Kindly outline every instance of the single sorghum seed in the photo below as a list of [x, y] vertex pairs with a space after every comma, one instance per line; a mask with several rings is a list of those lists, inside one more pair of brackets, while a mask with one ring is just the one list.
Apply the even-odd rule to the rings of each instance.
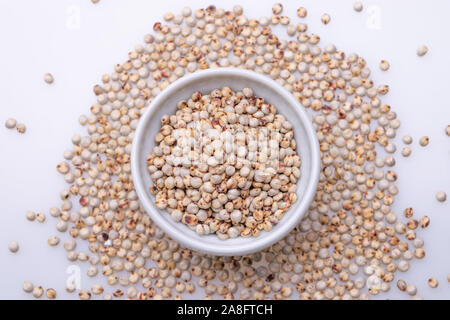
[[30, 221], [34, 221], [36, 218], [36, 214], [32, 211], [27, 211], [26, 214], [26, 219]]
[[438, 193], [437, 191], [436, 198], [439, 202], [445, 202], [447, 198], [447, 196], [445, 192], [442, 191], [439, 191]]
[[428, 279], [428, 285], [432, 288], [437, 288], [439, 285], [439, 283], [437, 279], [433, 277], [432, 277]]
[[10, 252], [15, 253], [19, 251], [19, 245], [16, 241], [12, 241], [8, 244], [8, 248]]
[[273, 14], [276, 15], [280, 15], [283, 10], [283, 5], [281, 3], [277, 3], [273, 5], [272, 10]]
[[44, 293], [44, 288], [43, 290], [42, 286], [37, 286], [36, 288], [35, 286], [32, 292], [32, 293], [34, 297], [34, 298], [38, 298], [42, 297], [42, 296]]
[[406, 288], [406, 293], [407, 291], [408, 295], [413, 296], [417, 294], [417, 289], [415, 285], [411, 284], [408, 284]]
[[410, 156], [412, 151], [410, 147], [407, 146], [403, 148], [401, 152], [402, 156], [407, 157], [409, 157]]
[[57, 236], [51, 236], [48, 240], [48, 244], [51, 246], [57, 246], [59, 244], [60, 240]]
[[423, 259], [424, 258], [426, 254], [424, 250], [421, 248], [416, 248], [414, 251], [414, 253], [415, 257], [419, 259]]
[[185, 17], [189, 17], [192, 13], [192, 12], [191, 8], [187, 7], [184, 7], [182, 10], [182, 15]]
[[404, 210], [404, 214], [406, 218], [410, 218], [412, 217], [414, 212], [413, 209], [414, 208], [407, 208]]
[[172, 13], [166, 13], [163, 18], [164, 18], [165, 21], [169, 21], [173, 20], [174, 16], [174, 14]]
[[397, 282], [397, 286], [400, 291], [405, 291], [407, 287], [407, 285], [405, 281], [403, 280], [398, 280]]
[[450, 136], [450, 125], [447, 125], [446, 129], [445, 130], [447, 136]]
[[403, 143], [408, 145], [412, 143], [413, 141], [412, 137], [410, 136], [404, 136], [402, 139]]
[[243, 14], [243, 7], [239, 5], [235, 5], [233, 8], [233, 12], [238, 16], [239, 16]]
[[5, 123], [5, 127], [9, 129], [14, 129], [16, 127], [17, 121], [15, 119], [11, 118], [9, 119], [7, 119]]
[[103, 293], [104, 291], [104, 290], [103, 286], [99, 284], [95, 284], [91, 289], [92, 293], [96, 295], [99, 295]]
[[37, 213], [36, 216], [36, 220], [41, 223], [45, 222], [46, 218], [46, 216], [42, 213]]
[[421, 57], [427, 54], [428, 50], [428, 47], [425, 45], [420, 46], [417, 50], [417, 55]]
[[362, 2], [358, 1], [354, 3], [353, 7], [355, 11], [360, 12], [363, 10], [363, 6]]
[[80, 300], [90, 300], [91, 298], [91, 293], [85, 290], [81, 290], [79, 293], [79, 296]]
[[330, 22], [331, 18], [329, 14], [323, 14], [321, 18], [322, 23], [326, 25]]
[[44, 81], [49, 84], [53, 83], [54, 82], [54, 78], [52, 74], [48, 73], [47, 72], [44, 76]]
[[428, 216], [424, 216], [420, 219], [419, 223], [422, 228], [425, 228], [429, 226], [430, 222], [430, 218]]
[[420, 138], [419, 143], [422, 147], [424, 147], [428, 145], [429, 143], [429, 138], [428, 136], [424, 136]]
[[25, 281], [22, 286], [24, 292], [29, 293], [31, 293], [33, 291], [34, 287], [35, 286], [31, 283], [33, 282]]
[[47, 289], [46, 292], [46, 296], [50, 299], [55, 299], [57, 294], [55, 290], [50, 288], [51, 289]]
[[18, 125], [17, 123], [16, 129], [18, 132], [22, 134], [26, 132], [26, 126], [24, 124], [20, 123]]
[[307, 15], [307, 9], [303, 7], [299, 7], [301, 8], [298, 8], [297, 13], [298, 17], [303, 18], [305, 18]]
[[410, 229], [414, 230], [418, 227], [419, 223], [417, 220], [409, 220], [407, 223], [407, 227]]
[[385, 60], [381, 60], [380, 64], [380, 68], [382, 71], [386, 71], [389, 70], [390, 66], [389, 62]]

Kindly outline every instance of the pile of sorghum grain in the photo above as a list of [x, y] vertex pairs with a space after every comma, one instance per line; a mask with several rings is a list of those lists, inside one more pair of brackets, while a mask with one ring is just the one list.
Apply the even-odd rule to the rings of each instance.
[[[389, 290], [398, 273], [408, 271], [412, 259], [424, 258], [423, 241], [417, 234], [416, 223], [408, 222], [394, 213], [392, 208], [397, 194], [394, 153], [396, 149], [392, 141], [400, 124], [395, 112], [379, 98], [389, 92], [386, 85], [377, 87], [370, 78], [371, 72], [364, 59], [356, 54], [346, 54], [331, 44], [320, 46], [320, 36], [307, 32], [307, 25], [281, 15], [283, 7], [277, 4], [271, 18], [248, 19], [239, 5], [228, 11], [211, 6], [193, 11], [185, 7], [180, 14], [165, 14], [165, 22], [154, 23], [154, 34], [145, 36], [145, 44], [136, 46], [124, 63], [116, 65], [112, 74], [102, 76], [102, 83], [93, 88], [97, 98], [90, 115], [80, 117], [80, 123], [87, 126], [88, 136], [73, 135], [74, 148], [64, 153], [65, 162], [58, 167], [69, 187], [61, 192], [61, 207], [51, 209], [51, 215], [57, 218], [61, 230], [67, 230], [73, 239], [63, 243], [69, 260], [91, 263], [88, 276], [95, 276], [100, 272], [111, 286], [121, 285], [112, 292], [99, 285], [79, 291], [79, 298], [86, 299], [102, 294], [105, 299], [125, 297], [133, 299], [180, 299], [202, 288], [206, 298], [277, 299], [365, 299]], [[252, 70], [270, 77], [290, 91], [312, 116], [320, 143], [322, 169], [316, 195], [305, 218], [285, 239], [265, 250], [245, 257], [219, 257], [203, 255], [181, 247], [155, 226], [138, 202], [131, 178], [130, 157], [131, 143], [139, 118], [151, 101], [171, 83], [188, 73], [204, 69], [231, 66]], [[284, 40], [270, 30], [277, 23], [286, 27], [288, 40]], [[401, 282], [399, 287], [415, 298], [419, 298], [415, 285]], [[77, 240], [89, 243], [89, 253], [77, 252]], [[44, 290], [39, 285], [32, 293], [41, 297]], [[298, 13], [301, 18], [308, 14], [303, 7]], [[69, 283], [66, 290], [73, 292], [76, 288]], [[24, 288], [28, 291], [34, 286], [28, 282]]]
[[204, 95], [200, 92], [194, 92], [191, 97], [178, 103], [176, 113], [172, 115], [164, 115], [161, 120], [161, 129], [155, 137], [156, 145], [147, 159], [147, 166], [153, 182], [149, 191], [155, 195], [155, 205], [160, 209], [165, 209], [175, 221], [184, 223], [198, 234], [203, 235], [214, 233], [222, 240], [238, 237], [258, 236], [262, 230], [269, 231], [276, 225], [293, 203], [297, 201], [296, 183], [300, 176], [301, 160], [296, 151], [297, 145], [294, 137], [293, 126], [284, 116], [278, 114], [274, 105], [266, 103], [264, 99], [254, 95], [252, 89], [246, 87], [240, 92], [234, 92], [227, 86]]

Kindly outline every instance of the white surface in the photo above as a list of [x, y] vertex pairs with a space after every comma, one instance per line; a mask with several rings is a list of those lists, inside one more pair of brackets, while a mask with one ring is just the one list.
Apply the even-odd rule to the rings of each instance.
[[[91, 88], [99, 81], [102, 74], [111, 72], [114, 64], [125, 60], [129, 51], [142, 40], [143, 35], [151, 31], [153, 22], [159, 20], [166, 11], [181, 10], [187, 1], [103, 0], [95, 6], [88, 0], [14, 0], [0, 0], [0, 33], [2, 41], [2, 50], [0, 54], [2, 101], [0, 107], [0, 195], [0, 298], [28, 298], [21, 288], [23, 280], [28, 280], [57, 289], [59, 297], [75, 297], [64, 292], [65, 270], [71, 264], [65, 259], [62, 247], [52, 248], [47, 245], [47, 238], [56, 232], [54, 228], [55, 221], [49, 217], [44, 226], [26, 221], [24, 215], [28, 209], [47, 212], [50, 207], [60, 204], [59, 192], [66, 184], [54, 168], [62, 158], [62, 151], [71, 147], [70, 138], [74, 132], [84, 133], [76, 122], [81, 113], [88, 114], [90, 105], [95, 101]], [[372, 69], [375, 82], [390, 84], [391, 92], [382, 100], [392, 106], [403, 122], [398, 135], [410, 134], [414, 137], [413, 154], [406, 159], [397, 154], [398, 184], [400, 191], [395, 204], [398, 214], [406, 207], [413, 206], [418, 217], [426, 214], [431, 217], [431, 224], [425, 232], [419, 232], [425, 240], [426, 258], [421, 261], [414, 260], [409, 272], [398, 276], [417, 285], [421, 296], [432, 299], [450, 299], [450, 287], [445, 277], [450, 271], [450, 201], [439, 203], [434, 198], [436, 191], [443, 190], [450, 194], [450, 138], [444, 135], [444, 127], [450, 123], [450, 107], [448, 102], [450, 61], [448, 57], [450, 42], [447, 32], [450, 28], [450, 2], [446, 0], [422, 1], [403, 0], [389, 1], [364, 1], [365, 9], [359, 14], [352, 10], [353, 1], [316, 0], [290, 1], [284, 0], [286, 13], [296, 22], [296, 8], [301, 4], [309, 9], [308, 19], [309, 30], [320, 35], [324, 43], [332, 42], [345, 52], [357, 52], [365, 58]], [[257, 1], [241, 1], [248, 17], [270, 16], [273, 1], [261, 0]], [[28, 126], [27, 132], [24, 136], [4, 128], [3, 123], [8, 117], [14, 117]], [[193, 8], [204, 7], [213, 2], [231, 8], [232, 2], [210, 1], [188, 1]], [[431, 50], [423, 59], [416, 56], [417, 46], [426, 43]], [[7, 250], [9, 240], [18, 240], [21, 248], [15, 256]], [[434, 276], [441, 282], [438, 289], [430, 289], [425, 282], [429, 276]], [[394, 282], [391, 292], [382, 298], [407, 298], [406, 294], [398, 292]], [[381, 59], [389, 60], [392, 68], [384, 74], [379, 70], [378, 64]], [[54, 73], [55, 83], [49, 87], [42, 81], [45, 72]], [[417, 141], [423, 134], [431, 137], [430, 145], [425, 148], [419, 147]], [[320, 24], [320, 17], [326, 11], [333, 18], [328, 26]], [[93, 282], [83, 275], [82, 286], [88, 289]], [[376, 28], [376, 15], [380, 18], [380, 29]], [[77, 11], [80, 19], [77, 27]]]
[[[134, 186], [143, 206], [150, 215], [153, 221], [174, 240], [187, 247], [203, 253], [222, 256], [240, 256], [260, 251], [283, 239], [301, 220], [307, 211], [315, 195], [318, 183], [321, 163], [319, 145], [314, 127], [307, 113], [292, 94], [274, 81], [267, 77], [254, 72], [232, 68], [216, 68], [202, 71], [187, 75], [166, 88], [152, 102], [141, 118], [134, 137], [131, 159]], [[251, 88], [256, 96], [265, 98], [266, 103], [275, 104], [278, 113], [286, 117], [295, 129], [295, 138], [298, 147], [297, 151], [302, 161], [300, 179], [297, 184], [298, 201], [294, 203], [278, 224], [269, 233], [263, 230], [258, 237], [239, 237], [225, 240], [221, 240], [214, 234], [201, 236], [183, 224], [175, 221], [163, 210], [159, 210], [155, 205], [155, 197], [149, 193], [149, 187], [153, 184], [147, 170], [147, 158], [155, 145], [154, 138], [161, 128], [161, 117], [166, 114], [174, 114], [177, 109], [177, 103], [187, 98], [200, 88], [202, 93], [206, 94], [216, 89], [227, 86], [236, 91], [246, 87]]]

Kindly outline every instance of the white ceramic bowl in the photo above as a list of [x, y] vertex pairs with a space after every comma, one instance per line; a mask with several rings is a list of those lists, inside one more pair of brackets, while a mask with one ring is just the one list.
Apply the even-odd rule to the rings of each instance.
[[[151, 103], [140, 120], [134, 136], [131, 159], [133, 181], [141, 203], [152, 219], [165, 233], [185, 247], [204, 253], [221, 256], [239, 256], [259, 251], [277, 242], [287, 235], [300, 221], [307, 211], [315, 193], [319, 177], [320, 167], [320, 155], [318, 142], [315, 131], [309, 117], [295, 97], [285, 89], [274, 81], [267, 77], [254, 72], [233, 68], [218, 68], [197, 72], [183, 77], [164, 89]], [[252, 88], [255, 95], [263, 98], [269, 103], [274, 104], [279, 113], [283, 115], [293, 124], [295, 137], [297, 144], [297, 151], [302, 159], [301, 176], [297, 184], [298, 199], [285, 214], [278, 224], [269, 232], [262, 231], [258, 237], [239, 237], [225, 240], [221, 240], [214, 234], [203, 236], [199, 235], [180, 222], [173, 221], [169, 213], [164, 210], [159, 210], [154, 203], [155, 197], [147, 190], [152, 183], [147, 168], [146, 157], [150, 154], [155, 144], [154, 138], [161, 128], [160, 118], [165, 114], [173, 114], [176, 110], [177, 101], [186, 100], [196, 91], [200, 91], [205, 94], [227, 85], [234, 90], [241, 90], [245, 87]]]

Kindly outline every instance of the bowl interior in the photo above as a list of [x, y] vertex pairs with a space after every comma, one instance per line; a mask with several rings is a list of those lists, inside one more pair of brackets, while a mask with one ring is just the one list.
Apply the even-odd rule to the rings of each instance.
[[[317, 138], [309, 118], [302, 107], [290, 93], [270, 79], [264, 76], [253, 72], [236, 69], [212, 69], [191, 74], [177, 81], [163, 91], [150, 105], [140, 121], [133, 144], [132, 161], [133, 179], [140, 201], [153, 220], [171, 237], [185, 246], [200, 252], [218, 255], [242, 255], [261, 250], [282, 239], [291, 229], [297, 225], [307, 210], [314, 195], [318, 179], [320, 163]], [[146, 159], [155, 145], [154, 138], [161, 128], [160, 120], [163, 115], [175, 113], [177, 101], [188, 99], [194, 91], [200, 91], [205, 94], [224, 86], [229, 86], [232, 90], [241, 91], [245, 86], [253, 89], [255, 95], [263, 98], [277, 108], [278, 113], [282, 114], [293, 124], [295, 137], [297, 144], [297, 151], [300, 155], [302, 161], [301, 168], [301, 176], [297, 184], [297, 190], [298, 200], [290, 208], [278, 224], [269, 232], [262, 231], [259, 237], [239, 238], [223, 240], [218, 239], [216, 235], [200, 236], [182, 223], [173, 221], [167, 211], [157, 209], [154, 203], [154, 196], [147, 191], [152, 182], [147, 170]]]

